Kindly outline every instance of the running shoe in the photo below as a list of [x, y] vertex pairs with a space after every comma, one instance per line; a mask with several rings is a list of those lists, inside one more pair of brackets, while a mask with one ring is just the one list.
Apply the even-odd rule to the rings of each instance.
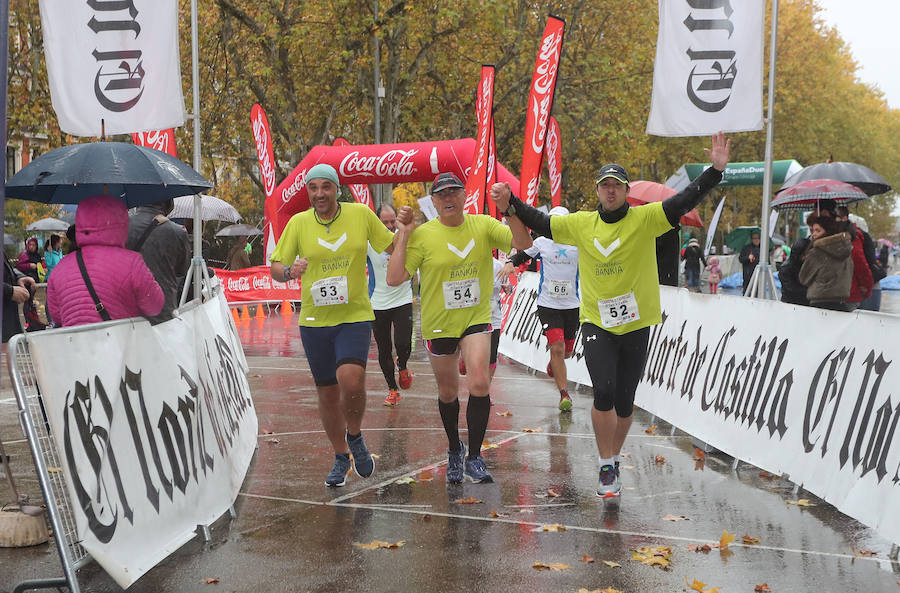
[[465, 476], [474, 483], [492, 483], [493, 479], [491, 475], [487, 470], [483, 458], [480, 456], [471, 456], [465, 460]]
[[603, 498], [609, 498], [618, 497], [621, 492], [621, 483], [617, 475], [614, 465], [605, 465], [601, 467], [599, 474], [599, 482], [597, 491], [597, 495]]
[[460, 375], [466, 375], [467, 371], [464, 359], [460, 356], [458, 364], [459, 372]]
[[405, 389], [409, 389], [412, 383], [413, 375], [410, 370], [406, 369], [399, 370], [399, 384], [400, 388]]
[[465, 445], [460, 440], [460, 450], [456, 451], [448, 450], [448, 462], [446, 474], [446, 479], [449, 484], [461, 484], [464, 478], [464, 472], [463, 468], [466, 451]]
[[351, 470], [351, 462], [349, 454], [335, 454], [335, 460], [334, 465], [331, 471], [325, 479], [325, 485], [329, 487], [343, 487], [346, 483], [346, 478]]
[[551, 365], [548, 361], [548, 364], [546, 368], [546, 372], [548, 376], [552, 378], [554, 376]]
[[615, 468], [615, 472], [617, 479], [620, 478], [620, 463], [618, 460], [614, 462]]
[[373, 473], [375, 468], [375, 462], [368, 450], [361, 434], [356, 438], [351, 440], [347, 437], [347, 442], [352, 456], [353, 468], [356, 473], [359, 477], [366, 478], [370, 477]]
[[564, 391], [560, 396], [560, 400], [558, 405], [558, 409], [563, 412], [567, 412], [572, 411], [573, 403], [568, 393]]
[[389, 395], [385, 398], [384, 403], [385, 406], [393, 406], [398, 404], [401, 399], [401, 393], [397, 390], [389, 390]]

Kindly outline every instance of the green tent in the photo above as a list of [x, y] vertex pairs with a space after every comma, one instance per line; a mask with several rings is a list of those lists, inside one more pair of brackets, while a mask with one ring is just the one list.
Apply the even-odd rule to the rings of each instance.
[[[723, 179], [718, 186], [763, 186], [764, 162], [739, 162], [737, 163], [729, 163], [723, 173]], [[710, 166], [708, 163], [688, 163], [681, 167], [666, 181], [666, 185], [680, 191], [701, 174], [704, 170]], [[780, 186], [787, 177], [803, 168], [796, 160], [789, 160], [773, 161], [773, 186]]]
[[751, 242], [751, 235], [753, 232], [760, 233], [761, 231], [760, 227], [756, 226], [742, 226], [736, 228], [725, 236], [725, 244], [737, 253], [741, 251], [743, 247]]

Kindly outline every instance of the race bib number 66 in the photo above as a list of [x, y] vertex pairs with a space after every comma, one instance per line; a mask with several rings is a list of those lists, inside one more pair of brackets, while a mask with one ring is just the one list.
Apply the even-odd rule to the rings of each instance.
[[608, 299], [598, 300], [599, 314], [600, 312], [602, 326], [607, 329], [620, 326], [640, 319], [640, 316], [637, 303], [633, 291], [629, 293]]

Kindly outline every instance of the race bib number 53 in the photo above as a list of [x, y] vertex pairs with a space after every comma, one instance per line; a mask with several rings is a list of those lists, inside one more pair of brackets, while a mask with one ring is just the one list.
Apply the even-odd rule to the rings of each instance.
[[472, 278], [463, 280], [443, 282], [442, 286], [444, 299], [445, 309], [458, 309], [476, 306], [480, 301], [480, 286], [478, 278]]
[[623, 325], [640, 319], [640, 316], [637, 303], [633, 291], [629, 293], [608, 299], [598, 301], [599, 310], [602, 326], [607, 329]]
[[348, 285], [346, 276], [337, 276], [323, 279], [312, 283], [311, 288], [311, 292], [313, 300], [315, 306], [324, 306], [346, 304], [348, 303]]

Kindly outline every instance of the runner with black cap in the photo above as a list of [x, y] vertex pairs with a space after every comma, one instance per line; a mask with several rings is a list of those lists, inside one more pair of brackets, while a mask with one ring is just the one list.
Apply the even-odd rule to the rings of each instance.
[[299, 322], [301, 339], [316, 386], [320, 419], [335, 453], [334, 465], [324, 482], [329, 487], [342, 487], [352, 466], [359, 477], [367, 478], [373, 474], [375, 463], [362, 437], [361, 427], [366, 405], [365, 370], [371, 339], [371, 322], [374, 316], [367, 289], [366, 266], [367, 246], [371, 245], [379, 254], [390, 247], [394, 236], [368, 207], [360, 203], [338, 203], [339, 180], [336, 170], [329, 165], [321, 163], [310, 168], [305, 177], [311, 208], [293, 216], [288, 222], [270, 258], [272, 278], [282, 282], [302, 276]]
[[[465, 477], [474, 482], [493, 482], [480, 452], [490, 414], [490, 387], [489, 358], [491, 343], [491, 296], [494, 284], [492, 249], [528, 248], [531, 244], [530, 235], [520, 221], [514, 219], [508, 227], [490, 216], [465, 214], [466, 193], [462, 181], [452, 173], [441, 173], [433, 181], [432, 198], [439, 217], [415, 228], [411, 208], [403, 206], [398, 215], [395, 248], [388, 266], [387, 283], [394, 286], [403, 284], [419, 270], [421, 293], [421, 328], [438, 388], [439, 410], [449, 444], [447, 478], [448, 483], [461, 483]], [[458, 361], [460, 353], [467, 366], [467, 385], [469, 392], [466, 412], [469, 452], [459, 438]]]
[[586, 364], [592, 381], [594, 398], [592, 421], [599, 457], [600, 472], [597, 494], [603, 497], [617, 497], [622, 489], [617, 460], [632, 421], [634, 395], [646, 360], [650, 326], [662, 322], [654, 238], [670, 229], [720, 181], [730, 153], [730, 143], [720, 131], [712, 137], [712, 148], [706, 150], [713, 165], [682, 191], [664, 201], [631, 208], [626, 200], [629, 180], [626, 170], [621, 165], [609, 164], [601, 168], [596, 180], [596, 191], [599, 201], [597, 211], [582, 211], [565, 216], [549, 216], [513, 197], [507, 184], [498, 183], [491, 188], [492, 197], [505, 216], [512, 219], [518, 218], [537, 233], [560, 243], [573, 245], [579, 249], [579, 272], [581, 283], [581, 306], [582, 340]]

